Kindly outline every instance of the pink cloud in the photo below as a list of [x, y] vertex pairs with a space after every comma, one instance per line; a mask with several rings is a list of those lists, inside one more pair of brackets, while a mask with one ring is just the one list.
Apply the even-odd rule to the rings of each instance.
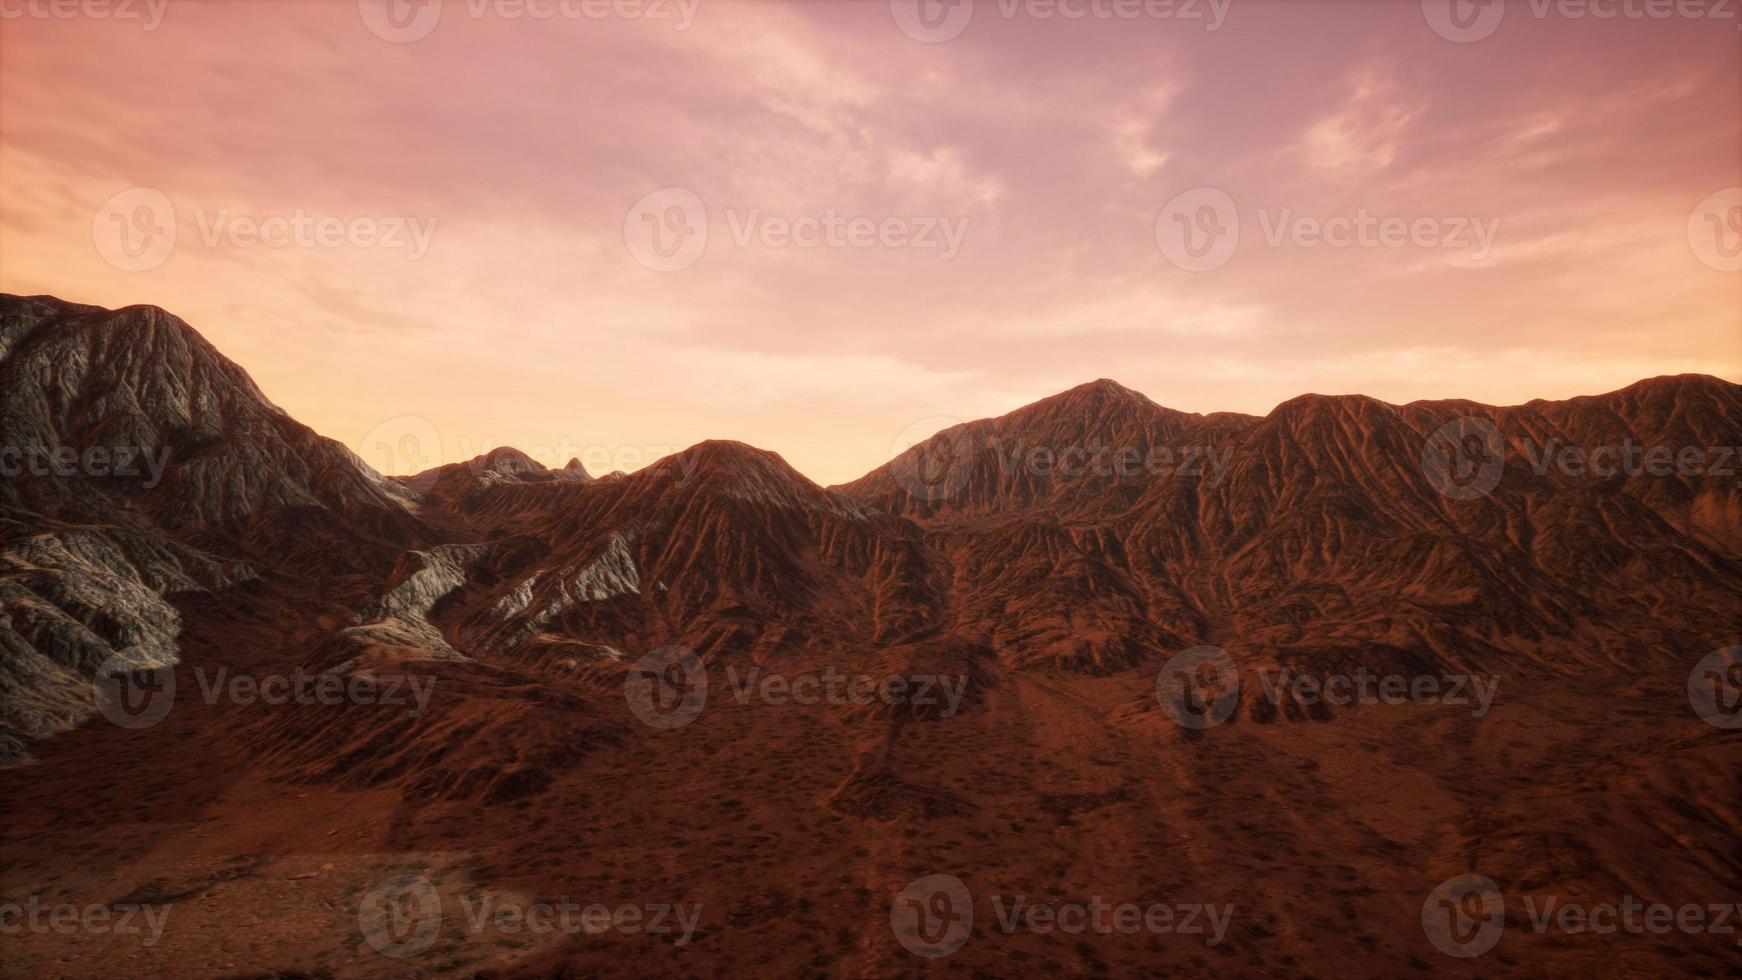
[[[1178, 409], [1262, 411], [1304, 390], [1365, 392], [1396, 401], [1462, 395], [1506, 402], [1603, 390], [1667, 370], [1742, 376], [1739, 278], [1702, 263], [1687, 239], [1688, 212], [1717, 189], [1742, 185], [1742, 79], [1731, 24], [1570, 22], [1511, 16], [1491, 39], [1460, 45], [1434, 35], [1416, 4], [1236, 3], [1219, 29], [1170, 20], [1044, 19], [982, 3], [960, 37], [932, 45], [903, 35], [886, 4], [703, 3], [686, 26], [642, 17], [507, 19], [490, 4], [448, 3], [428, 36], [399, 45], [371, 35], [354, 2], [173, 3], [155, 30], [113, 21], [8, 20], [0, 30], [0, 288], [109, 304], [153, 302], [182, 314], [253, 372], [279, 404], [344, 442], [405, 414], [430, 417], [450, 448], [483, 444], [660, 446], [728, 436], [771, 448], [823, 483], [857, 477], [917, 418], [997, 412], [1086, 379], [1110, 375]], [[1270, 245], [1265, 229], [1287, 222], [1379, 217], [1498, 222], [1492, 249]], [[201, 235], [221, 212], [233, 219], [414, 219], [433, 227], [427, 255], [353, 244], [268, 247]], [[1194, 274], [1171, 265], [1156, 242], [1158, 209], [1192, 187], [1219, 187], [1237, 204], [1241, 243], [1225, 266]], [[138, 185], [163, 191], [178, 217], [174, 254], [149, 272], [123, 272], [92, 241], [92, 219], [114, 194]], [[631, 205], [659, 187], [687, 188], [704, 204], [709, 232], [700, 260], [676, 273], [645, 268], [623, 239]], [[898, 222], [903, 244], [767, 245], [766, 226], [832, 218]], [[963, 229], [956, 252], [916, 245], [921, 218]]]

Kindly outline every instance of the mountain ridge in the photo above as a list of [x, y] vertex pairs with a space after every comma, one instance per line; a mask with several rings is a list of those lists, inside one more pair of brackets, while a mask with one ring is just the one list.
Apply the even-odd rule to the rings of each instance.
[[[108, 576], [127, 582], [131, 614], [103, 613], [89, 574], [67, 557], [51, 580], [36, 571], [10, 574], [12, 621], [59, 611], [13, 639], [12, 702], [67, 707], [0, 715], [0, 723], [26, 733], [51, 730], [73, 716], [81, 673], [137, 640], [120, 622], [153, 623], [149, 643], [166, 656], [174, 648], [176, 591], [309, 581], [354, 611], [309, 657], [329, 665], [425, 659], [546, 674], [570, 662], [610, 674], [618, 658], [676, 642], [712, 659], [873, 659], [896, 647], [974, 651], [1007, 669], [1103, 674], [1128, 670], [1193, 644], [1221, 643], [1240, 665], [1344, 660], [1509, 668], [1549, 674], [1580, 664], [1639, 661], [1644, 635], [1672, 648], [1719, 640], [1729, 626], [1721, 598], [1742, 589], [1742, 495], [1735, 485], [1693, 474], [1598, 478], [1536, 465], [1536, 444], [1722, 446], [1738, 440], [1742, 387], [1710, 376], [1664, 376], [1595, 396], [1498, 408], [1455, 399], [1394, 405], [1364, 395], [1299, 395], [1262, 416], [1176, 412], [1108, 378], [1090, 381], [997, 417], [948, 428], [847, 485], [819, 487], [774, 452], [731, 440], [706, 440], [630, 474], [594, 479], [573, 465], [553, 471], [511, 447], [392, 480], [287, 415], [189, 325], [153, 306], [112, 310], [1, 296], [0, 421], [25, 440], [84, 449], [125, 437], [170, 451], [160, 486], [82, 476], [9, 480], [0, 495], [0, 544], [18, 569], [65, 551], [41, 544], [95, 534]], [[1439, 433], [1474, 416], [1501, 430], [1499, 473], [1475, 497], [1437, 484], [1425, 459]], [[1574, 611], [1602, 606], [1611, 613], [1582, 620]]]

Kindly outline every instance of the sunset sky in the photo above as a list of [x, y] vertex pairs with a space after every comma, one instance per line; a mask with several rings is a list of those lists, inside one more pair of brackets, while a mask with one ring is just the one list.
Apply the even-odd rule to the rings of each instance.
[[[1487, 36], [1448, 38], [1430, 3], [1249, 2], [1180, 9], [1062, 0], [1079, 18], [1044, 17], [1051, 3], [990, 0], [921, 17], [907, 3], [579, 2], [456, 0], [389, 11], [371, 0], [135, 2], [135, 18], [53, 17], [46, 0], [0, 0], [0, 290], [113, 306], [154, 303], [183, 317], [250, 372], [277, 405], [393, 472], [515, 445], [556, 464], [581, 454], [591, 470], [628, 468], [709, 437], [772, 448], [819, 483], [844, 482], [881, 463], [912, 425], [994, 415], [1088, 380], [1109, 376], [1177, 410], [1263, 412], [1304, 391], [1512, 403], [1610, 390], [1647, 376], [1694, 371], [1742, 379], [1742, 17], [1598, 20], [1513, 2]], [[1312, 222], [1367, 217], [1410, 233], [1336, 248], [1315, 240]], [[1232, 252], [1180, 253], [1179, 232], [1231, 241], [1216, 203], [1231, 204], [1240, 235]], [[276, 246], [253, 240], [251, 224], [298, 217], [328, 222]], [[787, 242], [786, 222], [838, 218], [823, 241]], [[409, 433], [424, 459], [393, 458]]]

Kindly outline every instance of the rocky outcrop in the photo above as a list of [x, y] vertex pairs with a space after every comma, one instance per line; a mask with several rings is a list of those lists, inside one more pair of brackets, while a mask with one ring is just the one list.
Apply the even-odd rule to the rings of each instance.
[[0, 296], [0, 593], [0, 726], [18, 733], [13, 747], [92, 713], [91, 672], [118, 651], [143, 663], [173, 664], [178, 656], [176, 594], [226, 588], [274, 569], [325, 579], [341, 592], [382, 573], [401, 549], [426, 542], [431, 532], [404, 509], [405, 491], [378, 476], [342, 446], [316, 434], [270, 403], [241, 368], [226, 359], [184, 322], [153, 306], [108, 310], [41, 297]]

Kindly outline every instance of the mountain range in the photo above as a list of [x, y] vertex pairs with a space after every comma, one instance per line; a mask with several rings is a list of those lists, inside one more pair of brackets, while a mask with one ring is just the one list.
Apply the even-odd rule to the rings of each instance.
[[[1264, 673], [1500, 676], [1544, 727], [1574, 725], [1560, 699], [1660, 722], [1655, 694], [1742, 631], [1742, 385], [1702, 375], [1651, 378], [1607, 394], [1497, 408], [1456, 399], [1395, 405], [1364, 396], [1300, 395], [1262, 416], [1176, 412], [1110, 380], [1092, 381], [1005, 415], [946, 428], [847, 485], [819, 487], [771, 451], [709, 440], [627, 475], [549, 468], [510, 448], [408, 477], [383, 477], [349, 449], [293, 420], [190, 326], [155, 306], [109, 310], [43, 297], [0, 296], [0, 424], [11, 467], [0, 483], [0, 747], [15, 787], [82, 786], [74, 759], [122, 736], [93, 718], [92, 676], [106, 666], [306, 670], [343, 677], [428, 676], [441, 684], [427, 711], [332, 710], [222, 711], [165, 727], [271, 785], [393, 796], [393, 835], [435, 834], [447, 806], [567, 807], [607, 770], [676, 793], [682, 773], [635, 754], [651, 735], [625, 708], [622, 690], [645, 653], [680, 647], [708, 669], [958, 675], [968, 680], [960, 718], [910, 709], [846, 711], [811, 738], [831, 762], [801, 761], [806, 739], [769, 734], [758, 744], [807, 773], [803, 798], [764, 793], [827, 824], [1000, 827], [1040, 822], [1071, 838], [1120, 813], [1101, 846], [1142, 849], [1155, 833], [1232, 833], [1243, 800], [1341, 810], [1330, 789], [1395, 778], [1401, 799], [1454, 798], [1459, 817], [1434, 847], [1442, 870], [1478, 849], [1518, 880], [1599, 880], [1637, 887], [1672, 871], [1548, 819], [1532, 827], [1506, 768], [1547, 772], [1564, 754], [1517, 717], [1502, 732], [1424, 721], [1368, 731], [1354, 710], [1265, 695]], [[1224, 652], [1242, 680], [1229, 726], [1264, 752], [1261, 730], [1324, 728], [1298, 744], [1358, 736], [1369, 750], [1411, 756], [1388, 776], [1345, 753], [1260, 782], [1229, 756], [1166, 755], [1169, 800], [1134, 787], [1127, 737], [1186, 753], [1216, 734], [1169, 724], [1153, 678], [1177, 653], [1206, 645]], [[1734, 737], [1698, 750], [1721, 765], [1667, 787], [1693, 761], [1633, 766], [1562, 789], [1651, 837], [1680, 837], [1704, 856], [1703, 884], [1742, 877], [1742, 854], [1724, 841], [1742, 819]], [[1267, 921], [1237, 935], [1248, 968], [1286, 966], [1256, 951], [1267, 933], [1330, 955], [1351, 941], [1357, 969], [1379, 973], [1415, 954], [1394, 944], [1302, 937], [1296, 927]], [[1367, 840], [1390, 856], [1431, 836], [1394, 833], [1385, 802], [1371, 801], [1325, 839]], [[673, 750], [693, 770], [764, 733], [761, 721], [744, 721]], [[1239, 879], [1295, 845], [1271, 839], [1275, 810], [1220, 869]], [[820, 916], [821, 885], [788, 881], [755, 893], [786, 919]], [[1621, 752], [1695, 744], [1701, 726], [1692, 717], [1659, 740], [1635, 717]], [[1308, 882], [1360, 905], [1334, 859], [1296, 856]], [[821, 967], [843, 975], [890, 962], [883, 942]], [[906, 866], [887, 837], [869, 832], [847, 852]], [[1540, 834], [1579, 842], [1579, 859], [1531, 857]], [[1086, 969], [1091, 953], [1038, 953], [1060, 970]], [[1507, 784], [1481, 800], [1457, 779]], [[875, 871], [849, 888], [876, 892], [887, 876]], [[1256, 905], [1274, 910], [1283, 901], [1257, 885]], [[46, 823], [9, 843], [52, 839]], [[1023, 758], [1013, 769], [972, 758]], [[1020, 813], [988, 801], [1021, 796]]]

